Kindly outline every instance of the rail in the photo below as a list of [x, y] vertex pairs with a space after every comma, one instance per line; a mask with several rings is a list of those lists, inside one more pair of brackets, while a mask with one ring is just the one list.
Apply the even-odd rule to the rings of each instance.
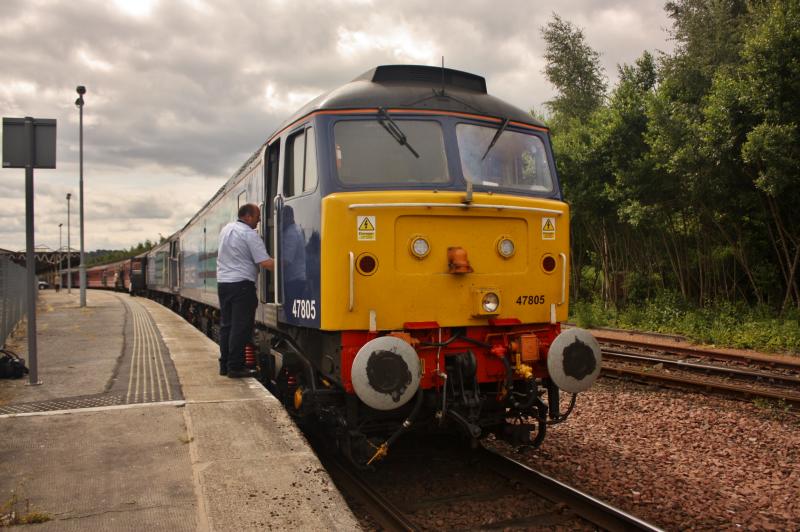
[[24, 315], [26, 302], [26, 269], [13, 262], [7, 257], [0, 257], [0, 346], [4, 346], [8, 337]]
[[340, 488], [354, 498], [367, 509], [371, 517], [376, 521], [382, 530], [408, 532], [420, 530], [403, 515], [402, 511], [376, 491], [354, 470], [352, 466], [344, 463], [341, 457], [329, 454], [320, 457], [326, 469]]
[[781, 369], [800, 370], [800, 357], [781, 355], [769, 355], [751, 352], [726, 351], [719, 349], [709, 349], [697, 346], [685, 346], [670, 344], [623, 339], [603, 335], [602, 333], [593, 332], [593, 336], [602, 344], [632, 347], [653, 351], [672, 353], [678, 355], [700, 356], [717, 360], [725, 360], [746, 363], [755, 363]]
[[[601, 340], [604, 360], [602, 371], [604, 375], [614, 375], [644, 382], [653, 382], [666, 387], [689, 388], [708, 393], [713, 392], [739, 399], [750, 400], [757, 398], [781, 401], [793, 405], [800, 405], [800, 382], [799, 367], [796, 360], [777, 359], [753, 353], [722, 353], [701, 348], [684, 347], [618, 339], [606, 339]], [[620, 351], [620, 347], [646, 350], [651, 353]], [[708, 360], [718, 360], [723, 364], [711, 364]], [[749, 366], [756, 365], [757, 370]]]
[[[518, 492], [532, 493], [557, 506], [563, 505], [569, 508], [576, 519], [587, 521], [601, 529], [612, 531], [656, 531], [660, 529], [579, 490], [541, 473], [505, 455], [481, 445], [472, 457], [478, 459], [469, 467], [476, 467], [477, 462], [484, 465], [495, 474], [510, 479]], [[367, 479], [362, 477], [361, 472], [340, 456], [326, 450], [320, 454], [320, 459], [338, 487], [356, 502], [382, 530], [414, 531], [429, 528], [417, 524], [408, 516], [406, 511], [395, 505], [393, 501], [382, 495]], [[526, 523], [535, 526], [540, 516], [532, 515]], [[320, 442], [311, 437], [310, 442], [318, 451]], [[463, 500], [463, 495], [459, 495], [457, 500]], [[521, 525], [518, 518], [515, 525]]]
[[797, 386], [800, 390], [800, 376], [759, 370], [740, 369], [735, 367], [714, 365], [700, 362], [682, 359], [675, 359], [657, 356], [649, 356], [612, 350], [602, 349], [603, 357], [617, 358], [622, 360], [640, 363], [650, 363], [663, 366], [670, 366], [682, 370], [727, 376], [740, 377], [756, 381], [761, 380], [769, 382], [777, 382], [784, 383], [788, 386]]
[[519, 482], [540, 496], [553, 502], [562, 503], [569, 507], [573, 512], [602, 529], [614, 532], [619, 531], [659, 531], [660, 529], [613, 506], [535, 470], [511, 458], [485, 447], [480, 446], [481, 459], [489, 463], [498, 472]]

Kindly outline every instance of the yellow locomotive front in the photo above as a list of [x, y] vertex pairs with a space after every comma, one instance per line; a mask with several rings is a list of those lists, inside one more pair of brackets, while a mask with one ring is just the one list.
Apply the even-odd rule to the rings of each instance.
[[394, 439], [412, 425], [457, 427], [473, 439], [491, 432], [533, 445], [542, 442], [547, 424], [564, 420], [559, 405], [559, 388], [574, 393], [587, 388], [600, 372], [599, 348], [588, 333], [573, 330], [561, 335], [560, 322], [568, 317], [569, 207], [560, 198], [546, 130], [539, 126], [487, 116], [378, 108], [373, 111], [330, 117], [326, 129], [333, 132], [330, 148], [335, 158], [335, 178], [339, 188], [321, 197], [320, 330], [339, 333], [337, 360], [323, 363], [324, 373], [358, 401], [354, 418], [364, 439], [362, 462], [380, 458]]
[[441, 191], [372, 191], [329, 195], [322, 202], [325, 268], [322, 272], [322, 328], [330, 330], [401, 330], [410, 322], [435, 322], [438, 327], [488, 326], [490, 322], [555, 324], [567, 318], [568, 292], [569, 213], [567, 204], [560, 201], [500, 194], [474, 193], [471, 203], [463, 203], [465, 192]]

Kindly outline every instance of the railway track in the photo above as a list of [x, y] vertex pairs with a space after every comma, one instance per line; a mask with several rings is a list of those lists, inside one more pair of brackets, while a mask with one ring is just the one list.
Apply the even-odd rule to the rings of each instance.
[[624, 377], [639, 381], [653, 382], [668, 386], [709, 391], [744, 400], [759, 398], [783, 402], [787, 404], [800, 406], [800, 359], [782, 356], [775, 357], [753, 353], [739, 353], [620, 339], [597, 336], [602, 346], [604, 360], [602, 372], [606, 375]]
[[323, 459], [324, 465], [339, 489], [357, 500], [359, 504], [367, 510], [370, 516], [382, 530], [393, 531], [415, 531], [419, 530], [413, 522], [406, 518], [402, 511], [393, 504], [370, 485], [359, 472], [354, 470], [353, 466], [344, 462], [340, 457], [329, 455]]
[[577, 489], [533, 469], [519, 462], [490, 449], [481, 446], [482, 459], [491, 463], [491, 467], [505, 476], [509, 476], [540, 496], [548, 499], [553, 502], [566, 505], [575, 513], [592, 524], [609, 531], [654, 531], [660, 529], [617, 508]]
[[751, 352], [729, 351], [692, 346], [684, 346], [667, 343], [650, 342], [609, 336], [604, 336], [602, 333], [598, 334], [593, 331], [593, 336], [603, 345], [609, 347], [619, 347], [625, 349], [633, 348], [648, 352], [667, 353], [677, 356], [684, 356], [746, 365], [753, 364], [767, 368], [800, 372], [800, 357], [781, 355], [769, 355]]
[[[653, 531], [659, 529], [593, 497], [490, 449], [481, 446], [464, 458], [465, 449], [450, 449], [451, 467], [467, 468], [474, 478], [491, 474], [489, 493], [480, 484], [486, 480], [476, 480], [475, 486], [466, 489], [456, 490], [443, 496], [432, 491], [422, 490], [425, 495], [414, 501], [398, 500], [384, 494], [386, 487], [380, 485], [381, 468], [393, 469], [398, 464], [382, 463], [377, 473], [356, 470], [352, 465], [333, 455], [326, 455], [323, 462], [337, 485], [365, 511], [377, 528], [384, 530], [411, 531], [447, 528], [466, 529], [519, 529], [555, 526], [574, 529], [622, 531], [637, 530]], [[471, 507], [483, 510], [485, 514], [475, 516], [476, 520], [465, 525], [462, 516], [455, 517], [452, 522], [444, 522], [434, 517], [438, 508], [447, 506]], [[508, 517], [498, 508], [498, 516], [486, 519], [485, 508], [492, 508], [495, 498], [518, 497], [522, 511]], [[415, 482], [416, 475], [401, 458], [401, 475], [410, 483]], [[418, 467], [425, 467], [427, 461], [412, 459]], [[431, 482], [437, 483], [442, 480], [432, 472]], [[434, 452], [433, 462], [443, 461]]]

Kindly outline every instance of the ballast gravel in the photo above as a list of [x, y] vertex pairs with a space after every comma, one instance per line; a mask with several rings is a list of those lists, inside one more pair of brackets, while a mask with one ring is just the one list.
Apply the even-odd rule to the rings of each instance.
[[593, 495], [651, 523], [669, 530], [797, 530], [800, 526], [800, 416], [786, 407], [755, 404], [601, 378], [592, 389], [579, 395], [575, 410], [566, 422], [551, 428], [540, 449], [519, 454], [507, 445], [497, 442], [495, 446], [528, 465]]

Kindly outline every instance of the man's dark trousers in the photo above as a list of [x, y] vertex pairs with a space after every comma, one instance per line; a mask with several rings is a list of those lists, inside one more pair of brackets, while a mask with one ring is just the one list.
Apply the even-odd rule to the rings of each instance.
[[220, 344], [220, 371], [238, 371], [244, 369], [244, 356], [245, 344], [251, 341], [254, 324], [255, 313], [258, 303], [255, 285], [251, 280], [229, 283], [218, 283], [218, 293], [221, 313]]

